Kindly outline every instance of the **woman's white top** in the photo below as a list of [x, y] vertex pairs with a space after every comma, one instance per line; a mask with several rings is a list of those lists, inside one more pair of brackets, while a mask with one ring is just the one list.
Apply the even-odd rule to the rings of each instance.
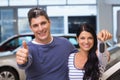
[[84, 70], [78, 69], [75, 67], [74, 63], [74, 59], [75, 53], [71, 53], [73, 54], [70, 54], [68, 61], [69, 75], [69, 79], [72, 80], [83, 80]]
[[[77, 69], [74, 64], [74, 58], [76, 53], [71, 53], [73, 54], [70, 54], [68, 61], [69, 75], [70, 80], [83, 80], [84, 70], [80, 69]], [[103, 54], [102, 52], [101, 54], [98, 50], [98, 59], [99, 59], [100, 66], [99, 69], [100, 67], [100, 72], [103, 73], [108, 62], [108, 58], [106, 52], [106, 48]], [[97, 43], [99, 44], [101, 42]], [[99, 51], [99, 45], [98, 48]], [[100, 80], [102, 80], [101, 78]]]

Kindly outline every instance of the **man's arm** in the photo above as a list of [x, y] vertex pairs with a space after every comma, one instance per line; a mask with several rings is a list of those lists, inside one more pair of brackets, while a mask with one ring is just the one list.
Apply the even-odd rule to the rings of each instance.
[[19, 67], [19, 68], [24, 69], [25, 69], [31, 65], [32, 61], [32, 56], [30, 54], [29, 56], [29, 52], [27, 44], [25, 41], [23, 41], [22, 46], [23, 47], [19, 49], [16, 54], [16, 61]]

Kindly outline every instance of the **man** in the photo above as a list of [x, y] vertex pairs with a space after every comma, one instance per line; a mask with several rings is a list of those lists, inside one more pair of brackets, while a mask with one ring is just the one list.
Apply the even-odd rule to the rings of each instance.
[[[21, 69], [25, 69], [26, 77], [27, 80], [69, 80], [68, 77], [68, 66], [67, 68], [68, 57], [70, 53], [77, 52], [77, 50], [67, 39], [60, 37], [53, 37], [51, 34], [50, 29], [50, 25], [51, 23], [49, 18], [47, 14], [44, 10], [37, 8], [32, 8], [28, 13], [28, 17], [30, 28], [34, 34], [35, 35], [35, 39], [34, 39], [30, 42], [27, 45], [25, 41], [24, 40], [22, 45], [23, 47], [19, 50], [17, 51], [16, 56], [16, 60], [18, 65]], [[105, 37], [105, 40], [109, 39], [111, 36], [111, 34], [106, 31], [101, 31], [103, 32], [99, 33], [99, 38], [101, 39]]]

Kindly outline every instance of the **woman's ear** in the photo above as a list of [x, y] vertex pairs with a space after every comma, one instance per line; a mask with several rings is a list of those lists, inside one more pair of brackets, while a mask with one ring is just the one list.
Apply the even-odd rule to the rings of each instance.
[[77, 43], [79, 41], [79, 37], [76, 37]]

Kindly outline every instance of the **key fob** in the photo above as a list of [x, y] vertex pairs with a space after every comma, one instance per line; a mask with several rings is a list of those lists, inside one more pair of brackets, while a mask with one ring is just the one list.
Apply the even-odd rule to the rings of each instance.
[[100, 53], [103, 53], [105, 50], [105, 44], [103, 42], [99, 44], [99, 49]]

